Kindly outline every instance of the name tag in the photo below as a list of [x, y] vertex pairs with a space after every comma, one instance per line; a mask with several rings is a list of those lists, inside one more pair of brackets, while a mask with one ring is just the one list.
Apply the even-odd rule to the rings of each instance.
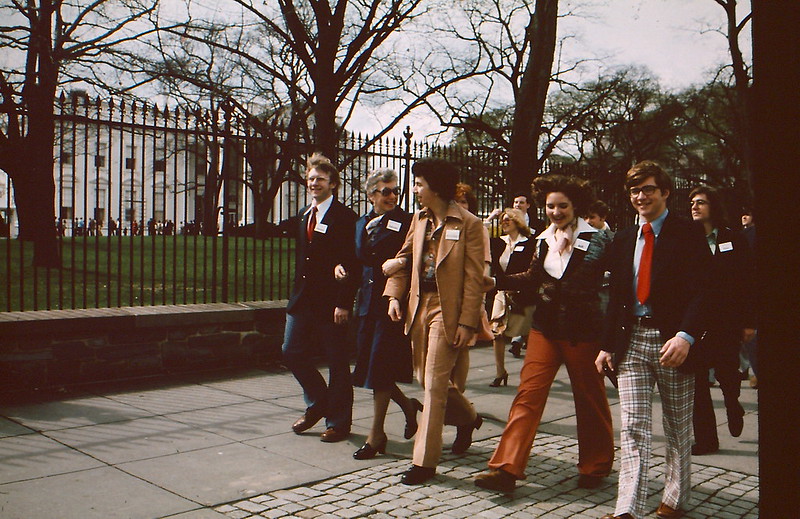
[[513, 252], [520, 252], [524, 251], [525, 247], [522, 245], [518, 245], [514, 247]]
[[455, 241], [459, 240], [460, 234], [460, 230], [456, 229], [448, 229], [445, 233], [445, 239], [449, 240], [453, 240]]
[[732, 242], [723, 242], [725, 243], [720, 243], [718, 246], [719, 252], [727, 252], [733, 250], [733, 246]]
[[387, 228], [395, 232], [399, 232], [402, 226], [400, 222], [392, 220], [387, 221]]
[[578, 238], [574, 244], [574, 248], [579, 250], [586, 251], [587, 251], [590, 244], [590, 242], [586, 240], [582, 239]]
[[327, 234], [328, 225], [323, 223], [317, 223], [315, 229], [314, 227], [314, 232], [318, 232], [323, 234]]

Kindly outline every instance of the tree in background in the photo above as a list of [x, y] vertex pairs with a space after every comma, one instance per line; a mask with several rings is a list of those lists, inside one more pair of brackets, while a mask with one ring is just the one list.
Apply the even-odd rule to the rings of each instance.
[[28, 0], [24, 3], [11, 2], [0, 5], [0, 44], [4, 57], [0, 72], [0, 167], [12, 179], [18, 216], [20, 239], [34, 241], [34, 265], [54, 267], [60, 266], [55, 229], [55, 186], [53, 172], [53, 154], [55, 134], [55, 118], [54, 111], [57, 88], [62, 85], [80, 82], [92, 82], [104, 60], [112, 58], [116, 50], [134, 41], [150, 30], [146, 22], [147, 17], [157, 9], [158, 2], [129, 0], [124, 3], [102, 0], [68, 3], [61, 0]]

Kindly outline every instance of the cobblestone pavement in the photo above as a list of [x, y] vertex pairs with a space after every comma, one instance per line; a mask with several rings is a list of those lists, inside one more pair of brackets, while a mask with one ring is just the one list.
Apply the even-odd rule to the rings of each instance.
[[[473, 483], [474, 476], [486, 469], [488, 460], [499, 441], [497, 437], [475, 442], [466, 456], [443, 455], [436, 477], [426, 485], [410, 487], [399, 483], [400, 474], [409, 467], [409, 461], [387, 455], [385, 463], [307, 485], [268, 493], [212, 508], [217, 512], [233, 519], [256, 517], [321, 519], [334, 518], [394, 518], [417, 517], [458, 518], [560, 518], [597, 519], [613, 510], [616, 497], [617, 470], [616, 469], [599, 489], [587, 490], [577, 488], [577, 440], [563, 436], [538, 433], [528, 468], [528, 479], [519, 483], [512, 497], [477, 488]], [[692, 508], [684, 517], [733, 519], [758, 517], [759, 477], [695, 463], [692, 475], [694, 486]], [[663, 489], [664, 456], [654, 455], [651, 470], [651, 492], [648, 503], [653, 518]]]

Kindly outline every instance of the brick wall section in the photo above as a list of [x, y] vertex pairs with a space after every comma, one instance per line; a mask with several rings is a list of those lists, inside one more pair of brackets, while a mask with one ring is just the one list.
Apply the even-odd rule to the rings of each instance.
[[50, 388], [76, 384], [233, 367], [275, 365], [279, 360], [285, 322], [286, 300], [228, 304], [224, 303], [78, 310], [61, 310], [0, 313], [0, 392]]

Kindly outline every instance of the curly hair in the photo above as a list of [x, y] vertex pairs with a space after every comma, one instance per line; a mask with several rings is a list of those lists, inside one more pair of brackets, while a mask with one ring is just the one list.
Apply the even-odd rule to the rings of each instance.
[[588, 181], [572, 176], [568, 176], [557, 174], [548, 174], [535, 178], [532, 184], [532, 191], [538, 205], [544, 206], [548, 195], [554, 192], [559, 192], [564, 194], [571, 202], [575, 210], [576, 216], [582, 217], [587, 216], [589, 207], [596, 199], [594, 191]]
[[444, 200], [449, 201], [455, 198], [456, 185], [459, 181], [459, 170], [453, 164], [446, 160], [439, 158], [428, 157], [417, 160], [412, 167], [412, 174], [416, 177], [421, 177], [425, 179], [433, 192]]

